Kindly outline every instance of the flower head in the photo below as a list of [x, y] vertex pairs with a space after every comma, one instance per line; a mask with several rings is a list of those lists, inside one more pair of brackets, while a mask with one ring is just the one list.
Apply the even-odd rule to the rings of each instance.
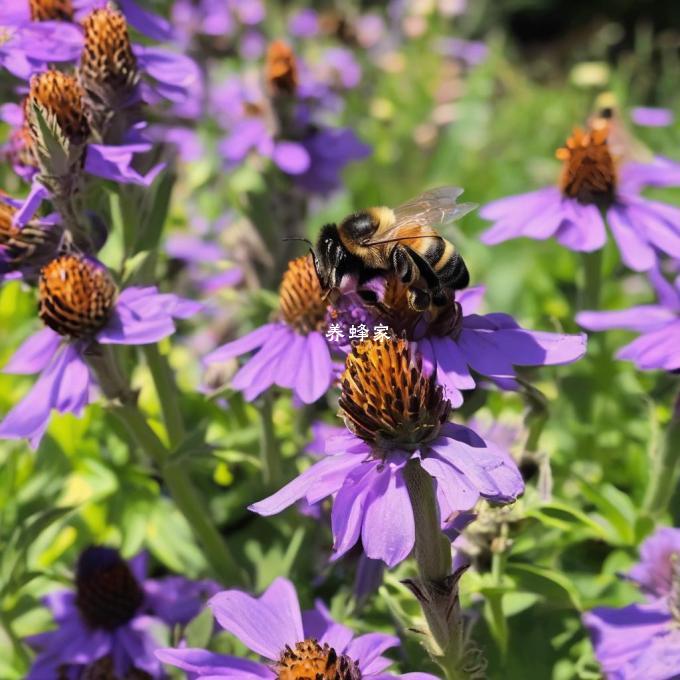
[[236, 374], [230, 383], [233, 388], [243, 392], [246, 399], [251, 400], [273, 385], [291, 389], [304, 403], [311, 403], [317, 400], [328, 390], [334, 375], [329, 347], [322, 332], [327, 308], [311, 258], [305, 256], [291, 261], [283, 277], [279, 293], [280, 306], [277, 319], [236, 340], [221, 346], [204, 358], [207, 364], [222, 362], [255, 350], [259, 350]]
[[680, 674], [680, 564], [680, 528], [660, 528], [644, 542], [640, 550], [642, 561], [629, 572], [628, 576], [639, 583], [648, 598], [645, 603], [635, 604], [619, 609], [600, 607], [584, 614], [583, 620], [590, 633], [597, 658], [608, 678], [619, 680], [636, 680], [643, 677], [652, 680], [670, 680]]
[[577, 127], [564, 146], [556, 151], [556, 157], [564, 162], [560, 181], [560, 187], [563, 195], [576, 199], [585, 204], [602, 202], [606, 204], [610, 203], [614, 195], [616, 183], [616, 165], [607, 142], [608, 128], [593, 129], [587, 132]]
[[[57, 70], [51, 70], [34, 75], [31, 79], [28, 100], [28, 112], [35, 105], [39, 106], [50, 116], [54, 117], [63, 135], [73, 144], [84, 144], [89, 134], [89, 126], [86, 114], [83, 97], [83, 90], [75, 77]], [[34, 143], [38, 143], [39, 137], [36, 125], [29, 112], [29, 120]]]
[[423, 673], [412, 673], [398, 676], [385, 672], [392, 662], [382, 655], [386, 650], [399, 644], [398, 638], [380, 633], [370, 633], [356, 638], [350, 629], [333, 621], [322, 601], [317, 601], [314, 610], [301, 611], [293, 583], [278, 577], [258, 599], [234, 589], [218, 593], [208, 603], [219, 625], [268, 662], [264, 663], [215, 653], [200, 649], [162, 649], [155, 653], [160, 660], [186, 671], [194, 677], [225, 677], [244, 680], [255, 677], [265, 680], [303, 680], [309, 678], [329, 680], [391, 679], [400, 677], [412, 680], [434, 680], [433, 676]]
[[405, 482], [404, 469], [407, 464], [419, 464], [436, 484], [436, 493], [442, 524], [454, 513], [470, 509], [481, 496], [501, 503], [513, 501], [523, 490], [521, 476], [510, 456], [496, 448], [487, 448], [484, 441], [468, 428], [446, 422], [451, 405], [406, 340], [391, 337], [386, 340], [367, 340], [355, 346], [347, 359], [339, 411], [350, 431], [326, 438], [324, 457], [272, 496], [251, 506], [251, 510], [263, 515], [273, 515], [302, 498], [312, 504], [333, 495], [332, 522], [336, 558], [344, 554], [361, 538], [367, 556], [393, 566], [407, 557], [413, 547], [415, 535], [413, 510]]
[[94, 9], [83, 21], [85, 44], [78, 69], [79, 77], [87, 95], [90, 106], [98, 107], [102, 106], [115, 109], [129, 103], [138, 80], [137, 60], [133, 52], [129, 37], [127, 24], [123, 14], [108, 7]]
[[52, 410], [79, 415], [91, 399], [92, 386], [98, 381], [91, 368], [91, 363], [103, 354], [102, 346], [109, 344], [141, 345], [156, 342], [174, 333], [175, 329], [174, 319], [182, 319], [194, 315], [202, 306], [171, 294], [162, 294], [154, 287], [141, 288], [129, 287], [118, 293], [108, 273], [99, 262], [81, 255], [63, 255], [45, 265], [40, 273], [40, 315], [47, 327], [27, 339], [4, 368], [6, 373], [25, 374], [40, 373], [40, 377], [21, 402], [8, 413], [0, 424], [0, 438], [28, 438], [34, 447], [38, 445], [48, 425]]
[[72, 0], [28, 0], [31, 20], [36, 21], [45, 21], [58, 20], [69, 21], [73, 18], [74, 10]]
[[641, 182], [618, 181], [628, 177], [625, 163], [619, 168], [608, 142], [610, 125], [603, 125], [584, 131], [577, 128], [565, 147], [558, 150], [557, 155], [564, 163], [558, 187], [548, 187], [532, 192], [497, 200], [485, 206], [479, 214], [494, 223], [481, 237], [483, 242], [493, 245], [509, 239], [523, 236], [541, 240], [554, 237], [564, 246], [576, 251], [596, 251], [606, 243], [606, 235], [604, 215], [626, 265], [635, 271], [647, 271], [656, 266], [659, 252], [674, 258], [680, 257], [680, 210], [660, 202], [645, 199], [636, 194]]
[[7, 275], [15, 275], [32, 276], [45, 264], [56, 255], [61, 243], [63, 231], [59, 225], [48, 219], [35, 219], [21, 229], [13, 222], [18, 209], [14, 204], [3, 202], [0, 197], [0, 280]]
[[[94, 677], [95, 671], [110, 677], [132, 677], [132, 673], [145, 673], [152, 678], [164, 678], [161, 666], [154, 654], [169, 633], [169, 628], [177, 623], [185, 624], [199, 612], [204, 599], [217, 591], [216, 584], [208, 581], [194, 582], [178, 577], [156, 580], [146, 579], [146, 557], [142, 553], [127, 563], [114, 548], [93, 545], [82, 552], [76, 565], [75, 589], [52, 593], [46, 599], [46, 604], [53, 613], [57, 626], [54, 630], [31, 637], [27, 642], [39, 652], [27, 677], [31, 680], [59, 677], [64, 673], [71, 677]], [[176, 614], [179, 601], [184, 611], [179, 619]], [[173, 602], [174, 609], [166, 606], [166, 602]]]

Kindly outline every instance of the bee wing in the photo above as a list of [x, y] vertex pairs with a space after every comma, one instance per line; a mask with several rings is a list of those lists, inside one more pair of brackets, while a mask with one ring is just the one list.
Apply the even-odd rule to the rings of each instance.
[[456, 203], [456, 199], [463, 193], [463, 189], [451, 186], [436, 188], [425, 192], [394, 209], [395, 221], [393, 225], [381, 235], [380, 241], [373, 242], [373, 244], [399, 239], [416, 238], [426, 236], [440, 236], [435, 228], [450, 223], [475, 209], [478, 205], [471, 203]]

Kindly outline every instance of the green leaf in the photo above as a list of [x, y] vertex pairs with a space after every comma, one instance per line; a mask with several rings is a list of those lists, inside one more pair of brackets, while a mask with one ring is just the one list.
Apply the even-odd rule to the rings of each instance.
[[209, 608], [205, 607], [198, 615], [187, 624], [185, 631], [185, 636], [188, 647], [197, 648], [207, 648], [213, 633], [214, 627], [214, 618], [212, 612]]
[[167, 219], [173, 187], [176, 181], [176, 175], [172, 172], [165, 172], [155, 181], [151, 208], [147, 218], [141, 227], [134, 248], [134, 252], [146, 250], [156, 250], [158, 245]]
[[569, 604], [579, 611], [582, 610], [581, 598], [572, 581], [565, 575], [550, 568], [522, 563], [508, 562], [506, 569], [507, 573], [516, 577], [521, 590], [535, 593], [542, 596], [551, 604]]

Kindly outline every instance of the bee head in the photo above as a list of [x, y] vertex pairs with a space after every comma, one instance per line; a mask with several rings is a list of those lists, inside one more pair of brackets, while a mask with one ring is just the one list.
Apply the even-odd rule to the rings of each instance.
[[348, 244], [363, 244], [372, 238], [378, 228], [378, 221], [374, 215], [369, 211], [362, 211], [353, 214], [343, 220], [339, 228], [340, 232]]

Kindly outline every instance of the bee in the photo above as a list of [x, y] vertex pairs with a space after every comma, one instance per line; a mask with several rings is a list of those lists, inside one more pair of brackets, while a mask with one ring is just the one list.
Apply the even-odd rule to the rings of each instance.
[[635, 137], [624, 120], [616, 96], [611, 92], [604, 92], [596, 98], [594, 110], [588, 121], [589, 127], [595, 130], [604, 128], [608, 130], [607, 142], [618, 163], [633, 161], [643, 163], [648, 163], [652, 161], [653, 155], [650, 149]]
[[[469, 274], [465, 263], [453, 244], [442, 236], [436, 228], [456, 220], [475, 208], [475, 204], [459, 204], [455, 201], [462, 193], [462, 189], [455, 187], [441, 187], [426, 192], [393, 209], [384, 206], [371, 208], [351, 214], [338, 224], [329, 224], [323, 227], [312, 255], [322, 289], [328, 294], [339, 287], [343, 276], [350, 274], [357, 276], [360, 285], [379, 275], [389, 272], [394, 273], [407, 288], [408, 304], [415, 311], [425, 311], [433, 307], [443, 307], [450, 301], [452, 291], [465, 288], [469, 282]], [[378, 298], [370, 291], [359, 291], [367, 302], [375, 302]]]

